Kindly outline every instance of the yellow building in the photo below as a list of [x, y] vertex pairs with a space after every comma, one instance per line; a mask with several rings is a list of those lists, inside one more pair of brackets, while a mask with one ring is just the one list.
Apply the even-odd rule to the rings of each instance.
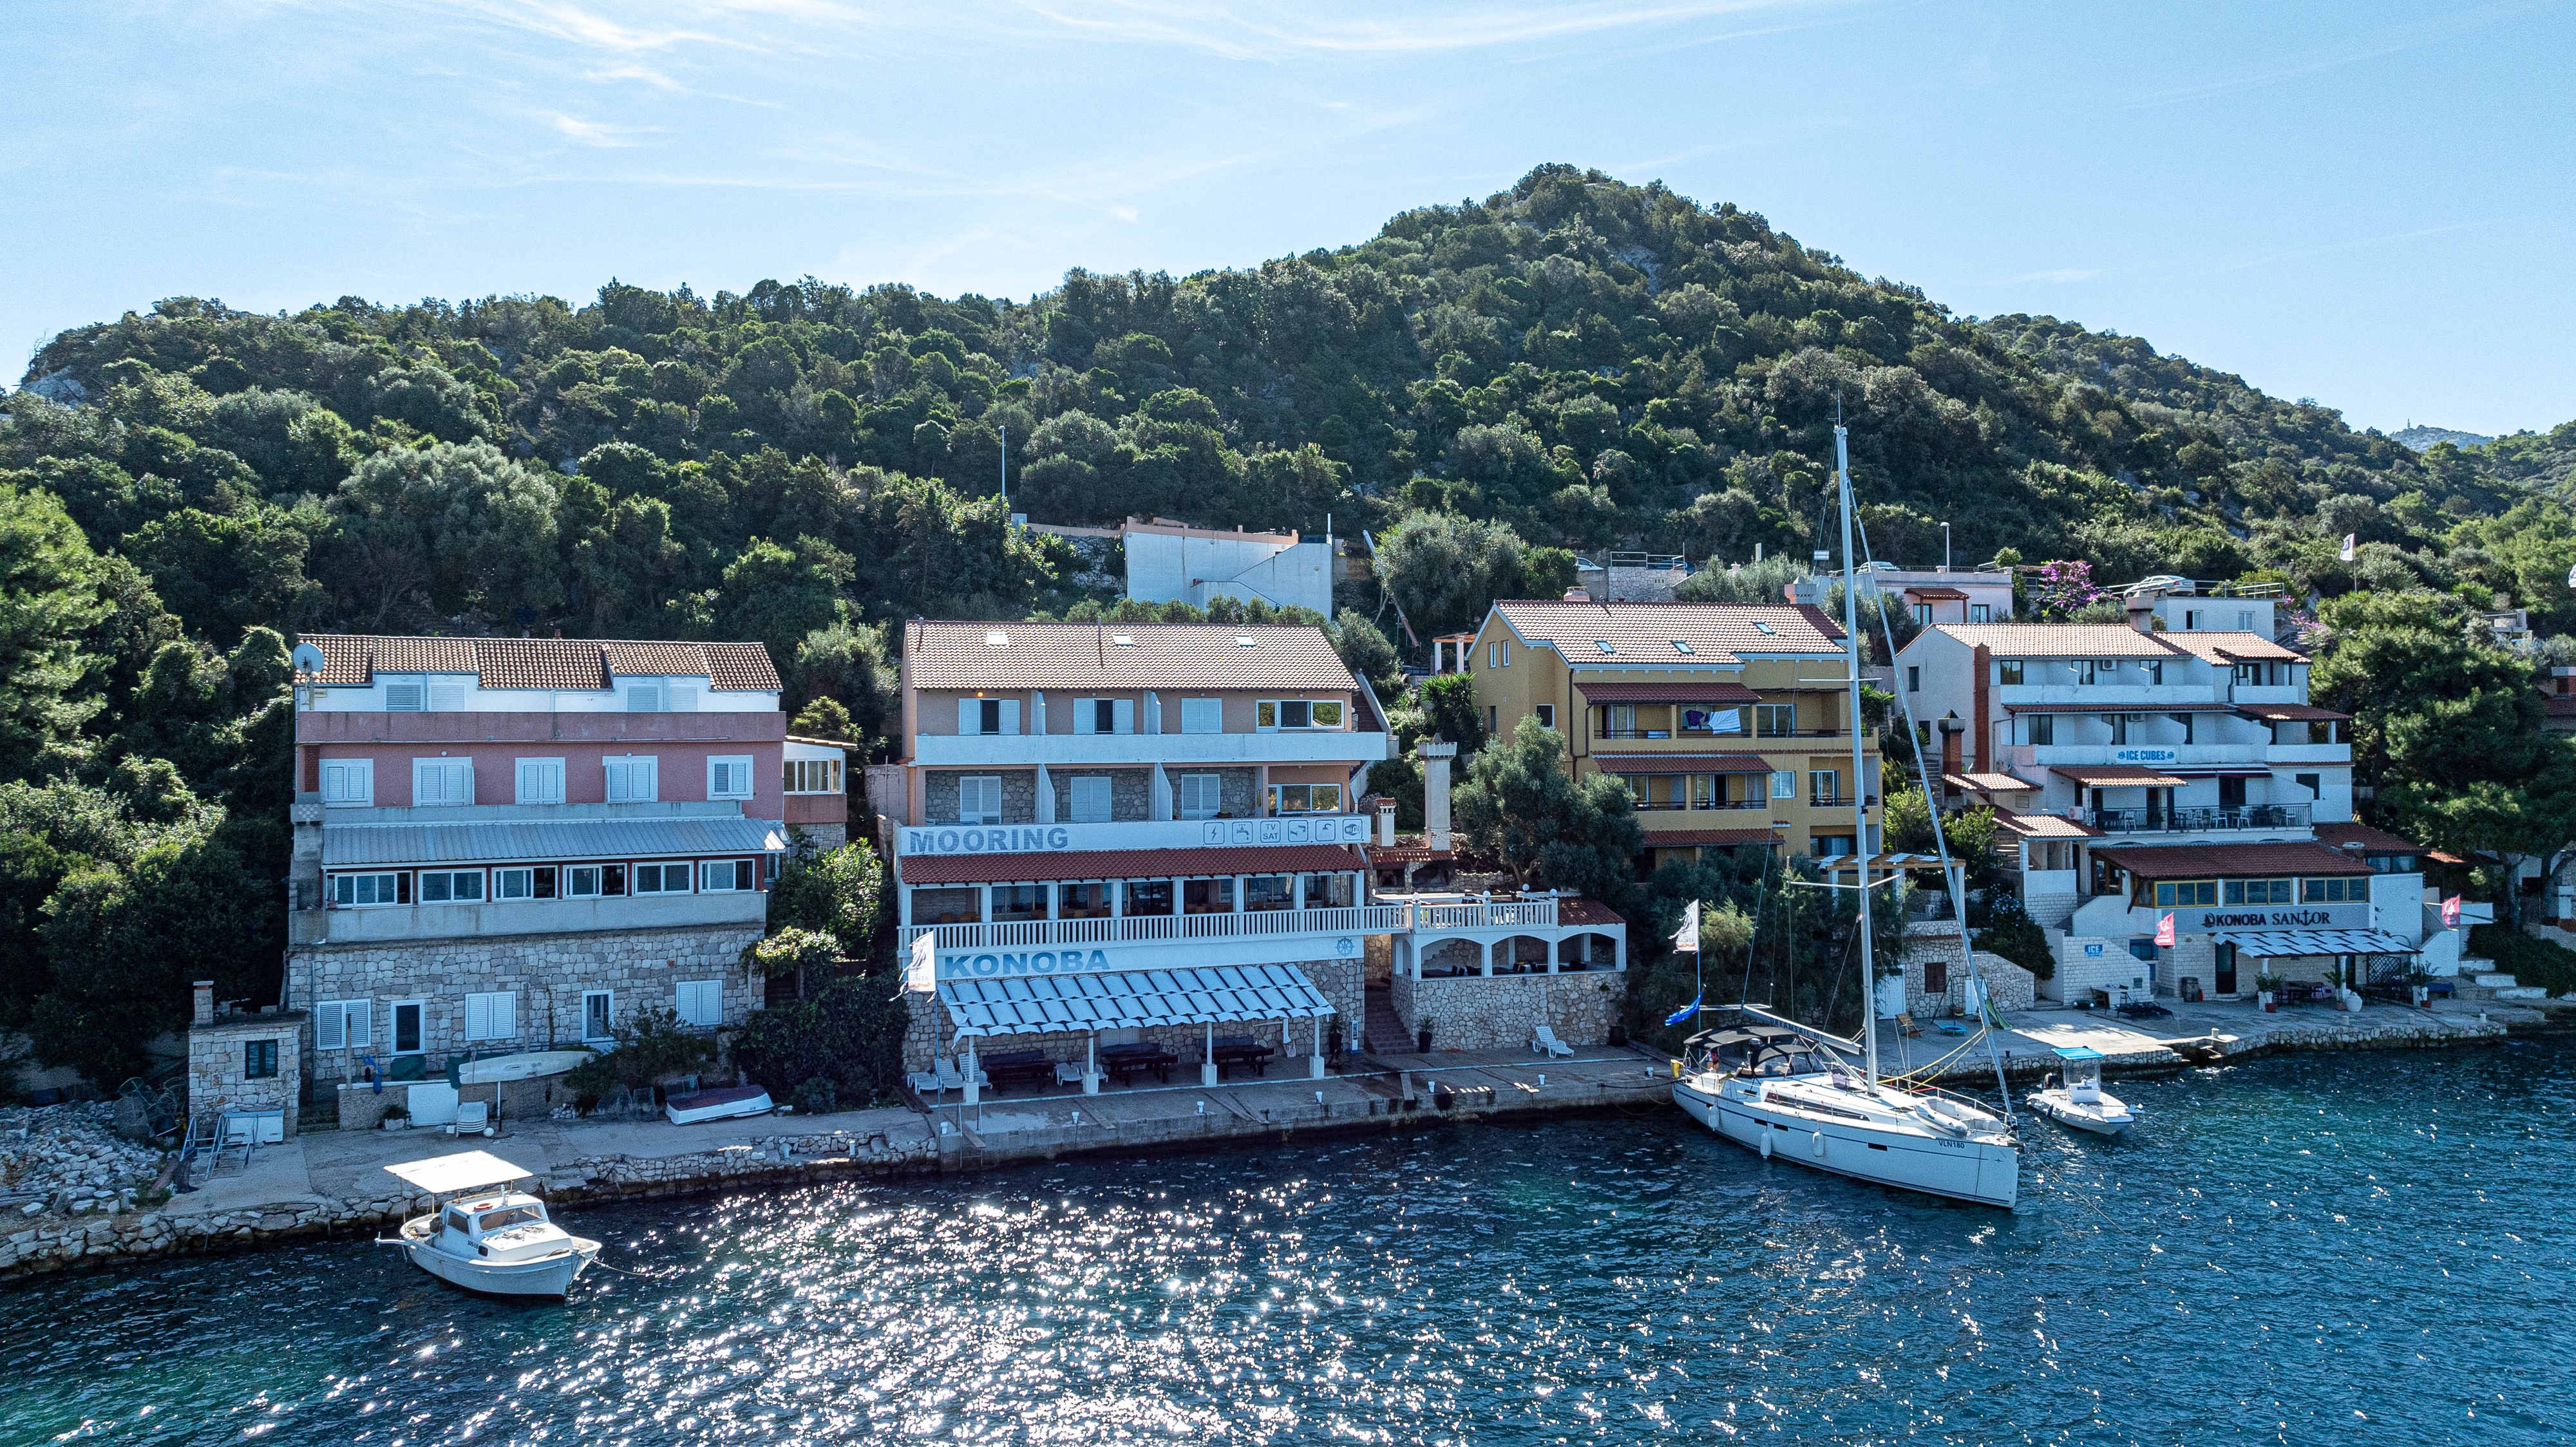
[[1854, 778], [1843, 630], [1813, 606], [1513, 600], [1493, 605], [1465, 658], [1489, 734], [1507, 734], [1529, 716], [1562, 735], [1576, 776], [1605, 772], [1625, 779], [1637, 802], [1653, 863], [1697, 857], [1699, 850], [1761, 843], [1823, 858], [1856, 852], [1852, 794], [1867, 790], [1873, 847], [1878, 826], [1876, 738], [1864, 730], [1859, 779]]

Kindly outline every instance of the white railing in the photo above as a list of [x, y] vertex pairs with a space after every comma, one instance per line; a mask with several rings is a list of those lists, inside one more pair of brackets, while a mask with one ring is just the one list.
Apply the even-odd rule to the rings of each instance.
[[1528, 927], [1537, 928], [1555, 928], [1558, 922], [1558, 908], [1555, 900], [1495, 903], [1457, 904], [1416, 904], [1408, 906], [1414, 913], [1414, 921], [1407, 926], [1415, 930], [1448, 931]]
[[923, 933], [934, 935], [934, 949], [951, 950], [1179, 942], [1251, 938], [1298, 934], [1338, 935], [1473, 931], [1491, 929], [1552, 929], [1559, 926], [1556, 900], [1453, 904], [1398, 903], [1336, 908], [911, 926], [901, 930], [901, 945], [907, 950]]

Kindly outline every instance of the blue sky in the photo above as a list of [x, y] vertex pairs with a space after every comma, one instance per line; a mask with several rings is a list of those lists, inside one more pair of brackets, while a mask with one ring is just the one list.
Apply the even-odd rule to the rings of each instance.
[[1490, 194], [1542, 161], [1567, 161], [1761, 212], [1790, 234], [1968, 313], [2041, 312], [2123, 332], [2383, 429], [2420, 421], [2491, 433], [2576, 419], [2576, 284], [2568, 264], [2576, 237], [2576, 5], [1865, 3], [1860, 0], [1620, 0], [1411, 6], [1071, 0], [881, 8], [832, 0], [365, 0], [230, 0], [217, 6], [16, 0], [1, 103], [1, 343], [25, 353], [54, 331], [185, 293], [267, 311], [357, 294], [384, 301], [536, 291], [582, 301], [607, 279], [712, 292], [797, 275], [1027, 297], [1074, 267], [1194, 271], [1361, 240], [1401, 208]]

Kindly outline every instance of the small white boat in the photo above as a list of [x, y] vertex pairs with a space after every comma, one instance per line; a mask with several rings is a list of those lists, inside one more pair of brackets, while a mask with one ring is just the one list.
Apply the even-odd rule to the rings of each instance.
[[415, 1265], [451, 1285], [491, 1295], [560, 1298], [602, 1247], [600, 1242], [571, 1235], [551, 1221], [546, 1205], [534, 1195], [504, 1188], [533, 1174], [481, 1150], [386, 1166], [387, 1170], [432, 1198], [432, 1212], [406, 1221], [396, 1236], [377, 1239], [401, 1247]]
[[665, 1114], [675, 1126], [762, 1115], [775, 1108], [765, 1088], [755, 1085], [704, 1089], [666, 1097]]
[[2061, 1076], [2053, 1076], [2027, 1098], [2030, 1106], [2036, 1112], [2069, 1127], [2105, 1136], [2117, 1136], [2136, 1121], [2136, 1115], [2125, 1103], [2103, 1091], [2101, 1083], [2101, 1054], [2089, 1047], [2058, 1047], [2054, 1053], [2065, 1063]]
[[534, 1051], [462, 1062], [457, 1065], [458, 1085], [487, 1085], [567, 1073], [594, 1058], [595, 1051], [577, 1050]]

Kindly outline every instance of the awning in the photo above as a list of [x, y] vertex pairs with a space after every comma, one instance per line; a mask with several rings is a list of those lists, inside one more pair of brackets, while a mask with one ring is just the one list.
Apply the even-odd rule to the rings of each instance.
[[927, 885], [1212, 877], [1243, 875], [1352, 872], [1365, 867], [1360, 857], [1341, 845], [1296, 845], [939, 855], [912, 854], [897, 857], [902, 884]]
[[1995, 822], [1998, 827], [2025, 838], [2036, 839], [2081, 839], [2105, 837], [2102, 831], [2076, 820], [2049, 814], [2018, 815], [1998, 812]]
[[1902, 596], [1922, 601], [1965, 601], [1969, 595], [1962, 590], [1944, 586], [1917, 586], [1902, 589]]
[[1577, 681], [1575, 687], [1593, 704], [1682, 703], [1707, 703], [1748, 705], [1760, 702], [1758, 693], [1741, 683], [1725, 680], [1687, 680], [1653, 683], [1601, 682]]
[[2050, 772], [2086, 787], [2128, 787], [2132, 786], [2175, 787], [2187, 785], [2188, 779], [2169, 772], [2132, 765], [2105, 765], [2101, 766], [2050, 766]]
[[1758, 755], [1748, 753], [1708, 754], [1595, 754], [1590, 757], [1602, 772], [1621, 774], [1670, 774], [1703, 773], [1766, 774], [1773, 772], [1773, 766]]
[[2216, 932], [2211, 937], [2213, 941], [2234, 944], [2242, 954], [2263, 958], [2360, 954], [2420, 954], [2419, 947], [2391, 934], [2368, 930], [2276, 931]]
[[427, 864], [599, 859], [611, 860], [779, 853], [788, 846], [781, 830], [764, 821], [738, 817], [705, 817], [387, 824], [324, 822], [322, 860], [325, 869]]
[[426, 1194], [443, 1195], [511, 1182], [536, 1174], [482, 1150], [477, 1150], [388, 1165], [382, 1168]]
[[2185, 713], [2218, 713], [2237, 712], [2240, 706], [2228, 703], [2202, 701], [2198, 702], [2122, 703], [2020, 703], [2006, 702], [2002, 706], [2008, 714], [2125, 714], [2148, 715]]
[[1783, 842], [1781, 836], [1771, 827], [1733, 829], [1648, 830], [1644, 837], [1644, 848], [1663, 848], [1731, 846], [1751, 844], [1777, 845]]
[[1107, 973], [1071, 974], [941, 982], [937, 991], [960, 1036], [998, 1036], [1309, 1018], [1335, 1013], [1332, 1006], [1302, 971], [1288, 964]]
[[2268, 721], [2347, 721], [2350, 715], [2304, 704], [2277, 703], [2235, 704], [2236, 711], [2248, 717]]
[[1979, 792], [2006, 792], [2035, 790], [2041, 786], [2009, 773], [1980, 772], [1962, 774], [1946, 773], [1941, 776], [1943, 784], [1954, 789]]

